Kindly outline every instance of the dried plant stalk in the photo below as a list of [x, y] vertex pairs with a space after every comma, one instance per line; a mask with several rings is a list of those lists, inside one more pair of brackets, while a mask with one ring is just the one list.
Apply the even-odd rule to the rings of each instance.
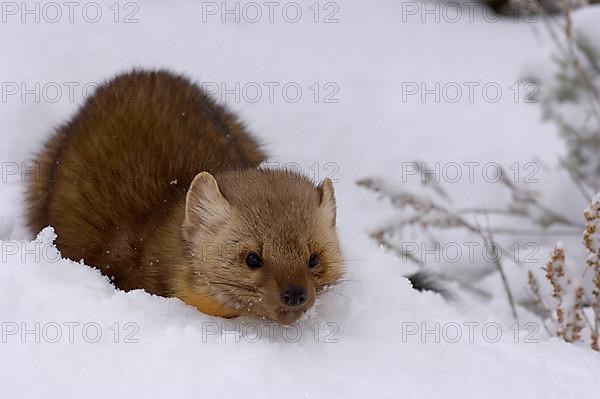
[[585, 223], [585, 228], [583, 236], [583, 241], [585, 246], [588, 250], [589, 254], [586, 261], [588, 266], [593, 270], [594, 276], [593, 292], [591, 298], [591, 306], [593, 310], [594, 316], [591, 338], [591, 344], [593, 349], [600, 351], [599, 337], [600, 321], [600, 194], [597, 194], [588, 208], [584, 211]]
[[583, 300], [585, 292], [583, 287], [577, 284], [566, 271], [566, 264], [565, 253], [561, 246], [557, 245], [554, 249], [548, 262], [545, 268], [546, 276], [552, 288], [552, 296], [558, 301], [554, 312], [556, 319], [557, 331], [557, 335], [561, 337], [567, 342], [579, 342], [581, 339], [581, 332], [585, 326], [583, 310]]

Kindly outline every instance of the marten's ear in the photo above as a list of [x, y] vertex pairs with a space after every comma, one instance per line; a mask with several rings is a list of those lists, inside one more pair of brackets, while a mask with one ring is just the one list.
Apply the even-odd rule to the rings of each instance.
[[320, 195], [320, 207], [321, 213], [325, 219], [331, 223], [331, 226], [335, 226], [336, 222], [336, 204], [335, 193], [332, 181], [326, 177], [319, 187]]
[[203, 227], [212, 230], [227, 217], [231, 209], [229, 202], [222, 196], [215, 178], [209, 172], [200, 172], [194, 179], [191, 184], [187, 193], [185, 208], [185, 213], [184, 228], [194, 228]]

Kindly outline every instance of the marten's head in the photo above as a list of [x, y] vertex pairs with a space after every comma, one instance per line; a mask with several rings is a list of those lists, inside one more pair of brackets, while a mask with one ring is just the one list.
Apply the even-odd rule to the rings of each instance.
[[342, 276], [342, 261], [336, 230], [336, 204], [333, 185], [327, 177], [319, 187], [303, 176], [289, 171], [261, 170], [248, 170], [218, 174], [214, 177], [205, 171], [194, 178], [187, 194], [183, 235], [188, 247], [193, 271], [193, 285], [201, 292], [210, 295], [212, 304], [202, 311], [218, 315], [237, 315], [247, 313], [285, 324], [293, 323], [314, 304], [317, 294], [327, 286], [336, 282]]

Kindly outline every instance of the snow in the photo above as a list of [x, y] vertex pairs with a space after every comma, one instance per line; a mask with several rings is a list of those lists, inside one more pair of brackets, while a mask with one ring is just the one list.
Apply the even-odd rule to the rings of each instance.
[[[564, 148], [553, 125], [542, 122], [539, 107], [513, 98], [525, 64], [535, 57], [544, 58], [551, 44], [541, 23], [489, 22], [476, 10], [473, 22], [464, 16], [457, 23], [402, 14], [404, 2], [340, 1], [336, 24], [314, 23], [310, 3], [302, 3], [304, 14], [299, 23], [289, 23], [276, 15], [275, 22], [221, 22], [219, 16], [202, 16], [202, 1], [140, 1], [136, 24], [114, 23], [111, 2], [100, 2], [104, 18], [91, 24], [75, 13], [74, 22], [21, 21], [21, 15], [1, 15], [7, 21], [0, 24], [2, 103], [0, 107], [2, 178], [0, 186], [0, 236], [3, 260], [0, 269], [0, 397], [37, 398], [48, 394], [54, 397], [238, 397], [242, 396], [308, 398], [343, 397], [569, 398], [598, 396], [599, 354], [547, 336], [537, 318], [519, 307], [520, 323], [516, 327], [502, 295], [489, 302], [447, 301], [437, 294], [415, 292], [403, 276], [410, 267], [369, 239], [368, 232], [396, 214], [354, 182], [369, 175], [398, 176], [402, 163], [418, 160], [442, 167], [450, 162], [478, 162], [475, 177], [448, 184], [453, 198], [467, 205], [498, 204], [503, 190], [480, 174], [487, 163], [496, 162], [507, 168], [517, 162], [523, 175], [525, 162], [536, 161], [541, 167], [531, 188], [545, 190], [552, 202], [569, 209], [584, 209], [585, 201], [574, 196], [551, 171]], [[245, 119], [279, 165], [295, 163], [311, 176], [335, 178], [340, 236], [347, 265], [347, 282], [322, 296], [314, 311], [290, 330], [249, 319], [223, 320], [203, 315], [178, 300], [156, 297], [140, 291], [120, 293], [100, 273], [79, 263], [62, 259], [51, 244], [55, 233], [47, 228], [35, 241], [23, 227], [23, 177], [14, 167], [28, 161], [54, 127], [74, 113], [82, 100], [82, 87], [134, 66], [170, 68], [208, 85]], [[433, 89], [439, 81], [439, 89], [463, 88], [458, 102], [406, 94], [406, 88]], [[279, 89], [269, 102], [267, 82], [300, 85], [303, 95], [297, 102], [287, 101]], [[254, 103], [248, 95], [225, 95], [220, 88], [232, 89], [237, 84], [263, 87], [263, 96]], [[489, 101], [480, 89], [487, 84], [503, 89], [498, 102]], [[510, 272], [515, 289], [526, 286], [525, 271]], [[55, 102], [41, 88], [62, 87], [63, 95]], [[34, 89], [39, 81], [40, 102], [21, 88]], [[476, 82], [473, 101], [468, 100], [467, 82]], [[541, 268], [550, 253], [542, 247], [538, 255]], [[67, 95], [70, 82], [77, 82], [73, 100]], [[119, 3], [121, 20], [132, 10]], [[419, 185], [417, 176], [407, 176], [406, 185]], [[319, 2], [321, 19], [332, 11]], [[323, 102], [329, 93], [339, 102]], [[320, 100], [314, 101], [316, 81]], [[7, 95], [16, 85], [18, 94]]]

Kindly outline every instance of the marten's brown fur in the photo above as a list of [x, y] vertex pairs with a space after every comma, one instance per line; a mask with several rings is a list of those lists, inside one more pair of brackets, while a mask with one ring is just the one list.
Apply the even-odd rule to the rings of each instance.
[[[266, 170], [258, 167], [265, 158], [263, 152], [234, 115], [215, 102], [185, 78], [166, 72], [135, 71], [120, 76], [98, 88], [72, 120], [59, 128], [36, 159], [41, 174], [27, 185], [28, 223], [34, 233], [51, 224], [57, 233], [57, 246], [65, 256], [97, 267], [121, 289], [128, 290], [141, 288], [158, 295], [178, 297], [208, 314], [230, 317], [247, 313], [285, 323], [293, 322], [313, 304], [317, 292], [340, 277], [342, 269], [335, 226], [335, 199], [331, 182], [327, 179], [318, 187], [301, 175], [287, 171]], [[291, 299], [287, 287], [302, 288], [297, 301]], [[259, 256], [260, 267], [248, 267], [250, 254]]]

